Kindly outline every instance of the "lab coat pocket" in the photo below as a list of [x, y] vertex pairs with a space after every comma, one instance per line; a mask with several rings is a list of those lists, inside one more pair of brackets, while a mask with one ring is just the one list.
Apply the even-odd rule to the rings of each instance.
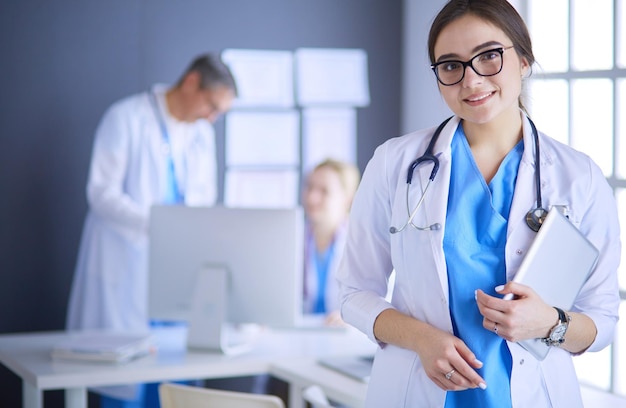
[[413, 376], [414, 370], [416, 365], [420, 365], [417, 353], [391, 345], [387, 345], [383, 348], [378, 350], [374, 363], [368, 390], [366, 407], [376, 408], [385, 407], [404, 407], [406, 402], [410, 383], [414, 388], [417, 384]]

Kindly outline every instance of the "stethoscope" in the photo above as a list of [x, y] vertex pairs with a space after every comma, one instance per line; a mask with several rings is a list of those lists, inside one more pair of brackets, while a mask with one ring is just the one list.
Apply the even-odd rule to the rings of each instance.
[[[406, 203], [407, 207], [408, 219], [401, 228], [397, 228], [393, 226], [389, 228], [389, 233], [394, 234], [401, 232], [409, 225], [418, 230], [423, 231], [432, 231], [441, 229], [441, 223], [435, 223], [425, 227], [418, 226], [412, 222], [422, 204], [429, 187], [436, 177], [439, 167], [439, 159], [433, 154], [435, 144], [441, 132], [445, 126], [452, 118], [452, 116], [441, 123], [435, 131], [423, 155], [419, 157], [410, 164], [407, 172]], [[543, 208], [542, 201], [540, 179], [540, 154], [538, 133], [535, 125], [532, 120], [528, 117], [535, 143], [535, 181], [536, 187], [537, 207], [529, 211], [526, 215], [526, 222], [530, 229], [536, 232], [539, 230], [547, 215], [547, 210]], [[412, 212], [410, 211], [409, 198], [409, 190], [413, 175], [417, 166], [427, 162], [431, 162], [433, 166], [430, 176], [422, 194], [417, 204]]]

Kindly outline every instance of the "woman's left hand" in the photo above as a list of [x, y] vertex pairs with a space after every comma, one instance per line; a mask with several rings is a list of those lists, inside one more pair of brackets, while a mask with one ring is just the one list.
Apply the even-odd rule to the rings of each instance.
[[514, 295], [513, 300], [505, 300], [499, 297], [490, 296], [480, 289], [476, 291], [476, 299], [479, 310], [483, 318], [483, 327], [497, 334], [508, 341], [517, 342], [525, 339], [546, 337], [558, 320], [558, 314], [553, 307], [545, 303], [533, 289], [526, 285], [514, 282], [510, 282], [505, 285], [495, 288], [498, 293], [504, 295], [509, 293]]

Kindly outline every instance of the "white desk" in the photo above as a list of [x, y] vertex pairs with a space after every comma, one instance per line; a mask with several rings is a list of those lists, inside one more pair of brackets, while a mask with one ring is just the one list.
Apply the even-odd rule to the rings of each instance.
[[312, 385], [317, 385], [321, 387], [329, 399], [354, 408], [364, 407], [367, 388], [367, 383], [355, 380], [342, 374], [318, 364], [315, 359], [309, 358], [302, 358], [298, 359], [287, 359], [278, 361], [272, 364], [271, 370], [271, 374], [278, 378], [290, 383], [289, 402], [289, 407], [296, 407], [302, 399], [302, 390]]
[[[87, 408], [87, 388], [99, 386], [192, 379], [203, 379], [253, 375], [268, 373], [276, 375], [290, 384], [290, 404], [292, 408], [302, 406], [301, 387], [309, 385], [318, 373], [317, 369], [322, 370], [319, 385], [327, 392], [329, 397], [345, 404], [360, 406], [364, 397], [364, 385], [344, 377], [344, 382], [331, 381], [329, 374], [341, 376], [321, 367], [316, 367], [315, 360], [320, 357], [338, 355], [360, 355], [374, 352], [375, 346], [364, 335], [352, 329], [341, 331], [315, 330], [266, 330], [257, 340], [252, 351], [236, 356], [229, 356], [207, 352], [188, 351], [185, 347], [185, 329], [157, 329], [158, 353], [121, 365], [115, 365], [54, 360], [50, 356], [51, 347], [67, 338], [67, 332], [53, 332], [0, 335], [0, 362], [22, 379], [23, 408], [43, 408], [43, 391], [64, 389], [66, 396], [66, 408]], [[340, 387], [351, 387], [355, 395]]]

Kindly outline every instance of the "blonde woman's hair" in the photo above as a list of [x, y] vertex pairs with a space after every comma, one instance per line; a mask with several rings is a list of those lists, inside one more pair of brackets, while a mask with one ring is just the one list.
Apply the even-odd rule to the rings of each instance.
[[313, 171], [323, 168], [328, 168], [334, 171], [339, 176], [340, 182], [345, 191], [349, 196], [351, 201], [360, 183], [360, 171], [356, 165], [347, 162], [329, 158], [316, 165]]

